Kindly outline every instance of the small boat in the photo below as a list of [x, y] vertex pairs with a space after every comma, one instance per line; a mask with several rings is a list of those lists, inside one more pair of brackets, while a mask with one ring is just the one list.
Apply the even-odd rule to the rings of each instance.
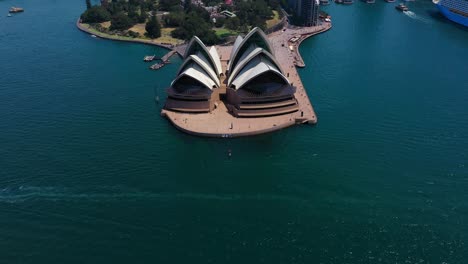
[[329, 0], [320, 0], [320, 5], [328, 5], [329, 4]]
[[97, 36], [93, 34], [92, 33], [91, 37], [96, 38]]
[[12, 16], [9, 12], [7, 16], [8, 17], [12, 17]]
[[366, 0], [366, 3], [370, 4], [374, 4], [375, 2], [375, 0]]
[[11, 7], [9, 11], [9, 13], [17, 13], [24, 12], [24, 9], [19, 7]]
[[353, 4], [354, 1], [352, 0], [343, 0], [343, 4]]
[[395, 0], [384, 0], [388, 3], [392, 3], [396, 1]]
[[335, 0], [335, 3], [340, 4], [344, 3], [343, 2], [343, 0]]
[[158, 63], [151, 65], [149, 68], [152, 70], [157, 70], [161, 68], [166, 64], [163, 63]]
[[407, 6], [402, 3], [401, 3], [395, 7], [397, 10], [402, 11], [402, 12], [407, 11], [409, 10]]
[[152, 55], [148, 56], [145, 56], [143, 60], [145, 62], [150, 62], [154, 60], [155, 60], [156, 56], [154, 55], [150, 56]]

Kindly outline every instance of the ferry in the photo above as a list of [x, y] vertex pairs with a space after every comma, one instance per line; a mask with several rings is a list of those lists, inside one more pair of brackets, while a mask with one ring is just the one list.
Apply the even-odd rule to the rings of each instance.
[[395, 7], [397, 10], [402, 11], [402, 12], [407, 11], [409, 10], [407, 6], [402, 3], [401, 3]]
[[466, 27], [468, 27], [468, 0], [433, 0], [433, 3], [436, 4], [436, 5], [439, 10], [445, 17], [454, 22], [462, 25]]
[[19, 7], [11, 7], [9, 11], [9, 13], [17, 13], [24, 12], [24, 9]]

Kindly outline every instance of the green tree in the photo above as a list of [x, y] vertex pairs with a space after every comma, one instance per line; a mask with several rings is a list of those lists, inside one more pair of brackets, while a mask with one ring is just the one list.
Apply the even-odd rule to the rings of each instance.
[[104, 8], [100, 6], [92, 6], [92, 7], [88, 9], [81, 15], [81, 19], [83, 23], [101, 23], [107, 21], [111, 19], [110, 13]]
[[161, 35], [161, 30], [160, 25], [156, 18], [156, 16], [152, 16], [150, 20], [150, 21], [147, 22], [145, 28], [147, 32], [147, 35], [152, 38], [159, 38]]
[[179, 8], [180, 10], [180, 0], [160, 0], [159, 3], [160, 9], [164, 11], [173, 11]]
[[137, 23], [139, 20], [139, 16], [140, 16], [137, 12], [136, 8], [132, 6], [129, 9], [128, 13], [128, 17], [134, 22], [132, 23]]
[[211, 28], [211, 24], [206, 21], [195, 12], [190, 12], [181, 26], [170, 33], [172, 37], [181, 39], [186, 40], [190, 40], [194, 36], [198, 36], [204, 43], [208, 45], [212, 45], [218, 43], [219, 39], [215, 33]]
[[145, 10], [141, 10], [140, 14], [138, 18], [138, 23], [145, 23], [147, 19], [148, 16]]
[[133, 22], [125, 13], [121, 12], [118, 13], [111, 17], [111, 23], [110, 30], [125, 30], [133, 26]]
[[183, 23], [185, 19], [185, 13], [181, 12], [171, 12], [170, 14], [166, 15], [164, 15], [162, 19], [166, 27], [177, 27], [183, 24]]
[[86, 0], [86, 5], [87, 9], [90, 9], [92, 7], [91, 2], [90, 0]]
[[215, 27], [220, 28], [224, 26], [226, 19], [227, 18], [222, 17], [218, 17], [217, 19], [216, 17]]
[[240, 21], [238, 17], [234, 17], [230, 18], [227, 18], [224, 23], [225, 27], [231, 30], [236, 30], [238, 29], [240, 25]]

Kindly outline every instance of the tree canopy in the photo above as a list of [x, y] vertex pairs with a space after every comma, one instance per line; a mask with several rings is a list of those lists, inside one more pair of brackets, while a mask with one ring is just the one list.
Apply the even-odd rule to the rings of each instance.
[[110, 30], [124, 30], [128, 29], [134, 25], [134, 23], [125, 13], [121, 12], [118, 13], [111, 17], [111, 23]]
[[[204, 7], [192, 4], [190, 0], [101, 0], [101, 6], [91, 6], [91, 0], [85, 0], [88, 8], [81, 16], [82, 22], [87, 23], [101, 23], [107, 21], [111, 21], [111, 25], [109, 29], [112, 31], [126, 31], [137, 23], [146, 23], [145, 27], [147, 32], [147, 37], [156, 38], [161, 35], [161, 28], [160, 21], [166, 27], [172, 27], [177, 28], [170, 33], [172, 37], [189, 41], [195, 35], [197, 36], [208, 45], [217, 44], [220, 40], [213, 29], [215, 27], [219, 29], [223, 28], [239, 32], [245, 32], [254, 27], [266, 28], [266, 20], [271, 19], [273, 15], [272, 9], [277, 9], [281, 7], [279, 3], [287, 0], [244, 0], [234, 1], [234, 5], [225, 5], [222, 0], [207, 0], [203, 2], [214, 5], [218, 4], [219, 10], [228, 10], [236, 14], [236, 16], [227, 18], [223, 17], [216, 17], [215, 22], [211, 17], [211, 15]], [[154, 17], [158, 11], [169, 11], [159, 21]], [[131, 36], [137, 36], [134, 31]], [[148, 22], [149, 15], [151, 17]]]
[[82, 22], [87, 23], [101, 23], [107, 21], [109, 21], [111, 17], [110, 13], [104, 8], [101, 6], [92, 6], [84, 12], [81, 16], [81, 18]]
[[219, 40], [216, 34], [211, 28], [211, 24], [205, 20], [195, 12], [191, 12], [186, 15], [185, 19], [182, 24], [178, 28], [171, 32], [172, 37], [181, 39], [186, 40], [190, 40], [194, 36], [198, 36], [205, 44], [210, 45], [216, 44]]
[[147, 33], [149, 37], [154, 38], [159, 38], [161, 35], [161, 30], [160, 25], [155, 16], [152, 16], [150, 20], [150, 21], [147, 22], [145, 28]]

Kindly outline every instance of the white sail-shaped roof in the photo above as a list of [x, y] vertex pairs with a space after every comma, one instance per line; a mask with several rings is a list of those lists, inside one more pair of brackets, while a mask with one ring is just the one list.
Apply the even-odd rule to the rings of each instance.
[[210, 65], [214, 70], [219, 77], [221, 73], [222, 73], [220, 60], [216, 50], [210, 51], [198, 37], [194, 36], [191, 40], [186, 49], [184, 56], [184, 58], [186, 58], [193, 54], [197, 54], [199, 51], [205, 57], [208, 59]]
[[290, 85], [289, 81], [279, 70], [271, 61], [260, 57], [256, 57], [248, 63], [237, 76], [230, 86], [237, 90], [242, 88], [246, 84], [250, 81], [262, 74], [269, 72], [276, 75], [281, 78], [284, 82], [284, 84]]
[[231, 71], [234, 68], [242, 54], [252, 45], [262, 48], [268, 52], [274, 55], [274, 51], [269, 42], [264, 32], [260, 28], [256, 27], [249, 32], [238, 46], [236, 49], [234, 46], [230, 58], [227, 70]]
[[221, 63], [218, 52], [214, 46], [212, 46], [209, 50], [209, 52], [211, 56], [212, 57], [216, 67], [216, 71], [220, 74], [222, 73], [222, 68]]
[[242, 42], [243, 40], [243, 39], [239, 34], [236, 39], [233, 45], [233, 47], [231, 51], [230, 57], [230, 61], [231, 61], [235, 52], [238, 48]]
[[236, 77], [241, 70], [252, 60], [258, 56], [262, 56], [265, 57], [272, 62], [273, 65], [283, 74], [284, 74], [278, 62], [275, 58], [273, 58], [275, 57], [265, 50], [261, 48], [251, 45], [248, 50], [245, 51], [234, 68], [230, 73], [228, 81], [228, 86], [230, 86], [232, 82]]
[[183, 72], [178, 75], [176, 79], [172, 82], [171, 86], [173, 86], [183, 77], [189, 77], [197, 81], [202, 84], [207, 88], [211, 90], [216, 86], [216, 84], [205, 72], [200, 66], [194, 63], [191, 66], [186, 68]]
[[182, 72], [188, 67], [190, 67], [191, 63], [195, 63], [200, 66], [211, 79], [216, 83], [217, 87], [221, 86], [220, 85], [220, 81], [218, 77], [213, 68], [210, 67], [208, 59], [206, 58], [199, 52], [200, 53], [190, 55], [183, 63], [176, 74], [178, 75]]

